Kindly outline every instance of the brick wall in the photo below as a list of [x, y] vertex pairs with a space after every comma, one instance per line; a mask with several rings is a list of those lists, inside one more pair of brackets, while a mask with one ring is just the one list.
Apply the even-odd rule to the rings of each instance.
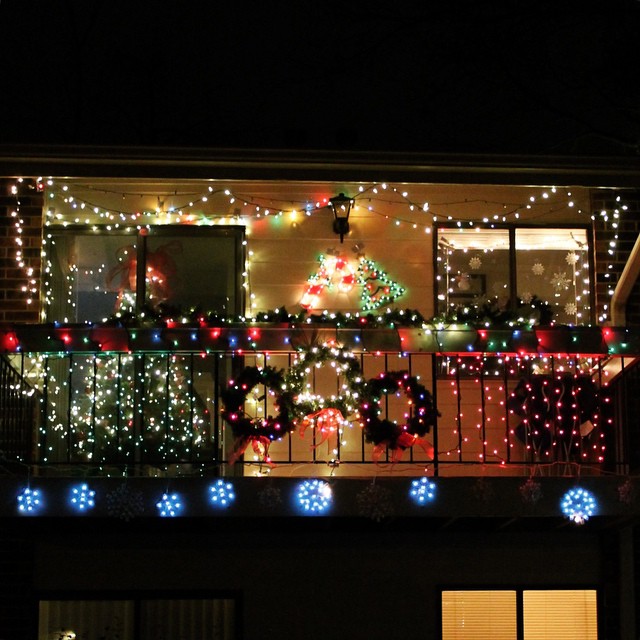
[[[596, 291], [596, 307], [598, 324], [611, 321], [611, 297], [640, 231], [640, 191], [621, 190], [611, 191], [592, 191], [592, 211], [594, 215]], [[636, 326], [640, 325], [640, 283], [636, 283], [627, 305], [627, 326]], [[615, 212], [619, 212], [619, 218], [615, 217]], [[626, 205], [626, 210], [622, 210], [622, 205]], [[606, 210], [606, 217], [601, 215]], [[614, 242], [615, 246], [610, 245]]]
[[[22, 322], [26, 323], [39, 322], [41, 261], [44, 194], [37, 189], [35, 180], [18, 181], [4, 178], [0, 182], [0, 322]], [[22, 246], [16, 241], [20, 238]]]

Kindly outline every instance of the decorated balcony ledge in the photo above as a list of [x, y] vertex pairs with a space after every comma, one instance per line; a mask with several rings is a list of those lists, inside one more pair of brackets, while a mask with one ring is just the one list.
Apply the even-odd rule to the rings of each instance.
[[99, 518], [120, 520], [126, 523], [142, 519], [207, 518], [221, 520], [252, 517], [279, 518], [356, 518], [382, 523], [399, 517], [431, 520], [438, 527], [442, 518], [449, 527], [452, 518], [496, 519], [503, 518], [553, 518], [559, 526], [606, 526], [612, 519], [633, 521], [639, 515], [638, 503], [629, 497], [636, 490], [631, 480], [620, 477], [576, 478], [442, 478], [420, 475], [413, 478], [360, 479], [199, 477], [185, 478], [67, 478], [32, 477], [28, 482], [23, 478], [3, 478], [0, 482], [0, 518], [61, 518], [74, 520]]
[[292, 352], [322, 344], [333, 345], [356, 352], [388, 352], [472, 355], [497, 354], [521, 356], [528, 355], [640, 356], [640, 328], [574, 326], [550, 326], [527, 328], [480, 328], [465, 324], [380, 327], [376, 326], [347, 327], [325, 323], [296, 325], [286, 323], [250, 322], [218, 324], [186, 324], [164, 323], [151, 326], [130, 326], [107, 324], [90, 324], [76, 325], [42, 324], [35, 325], [6, 324], [0, 327], [0, 352], [4, 354], [35, 353], [51, 354], [72, 353], [147, 352], [213, 352], [241, 354], [245, 352]]

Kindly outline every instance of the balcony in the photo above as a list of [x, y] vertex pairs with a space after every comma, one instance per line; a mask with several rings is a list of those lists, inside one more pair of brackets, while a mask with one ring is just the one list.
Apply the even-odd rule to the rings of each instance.
[[[4, 326], [0, 331], [2, 389], [0, 438], [7, 490], [17, 493], [39, 482], [68, 493], [69, 482], [87, 481], [102, 489], [140, 486], [153, 505], [169, 484], [192, 494], [214, 491], [212, 482], [232, 482], [254, 502], [264, 493], [251, 491], [255, 477], [279, 478], [276, 491], [294, 492], [301, 481], [335, 482], [345, 478], [345, 504], [355, 505], [365, 492], [385, 481], [394, 495], [415, 477], [446, 482], [453, 500], [467, 516], [478, 508], [469, 504], [469, 490], [483, 501], [499, 494], [504, 518], [523, 508], [504, 499], [505, 486], [522, 499], [526, 491], [534, 501], [539, 481], [547, 483], [546, 494], [560, 495], [580, 481], [607, 485], [609, 493], [635, 491], [623, 483], [638, 467], [638, 437], [631, 422], [638, 403], [640, 332], [630, 329], [574, 327], [475, 329], [469, 326], [340, 327], [333, 325], [220, 324], [216, 326], [165, 323], [157, 326], [56, 325]], [[309, 402], [326, 403], [312, 412], [307, 404], [280, 437], [273, 429], [283, 397], [267, 377], [248, 382], [247, 373], [268, 370], [289, 381], [294, 371]], [[431, 407], [431, 417], [420, 429], [415, 419]], [[194, 516], [206, 512], [204, 503], [190, 507]], [[365, 408], [372, 399], [377, 402], [373, 413]], [[451, 517], [451, 501], [441, 517]]]
[[[2, 449], [9, 464], [26, 466], [39, 475], [236, 476], [240, 475], [335, 476], [413, 475], [417, 473], [439, 476], [626, 474], [635, 462], [629, 456], [629, 411], [638, 377], [635, 364], [640, 351], [640, 332], [627, 329], [579, 327], [476, 329], [468, 326], [371, 328], [363, 327], [256, 325], [187, 326], [163, 323], [157, 327], [24, 325], [5, 326], [0, 333], [2, 352]], [[293, 424], [280, 437], [272, 431], [239, 434], [224, 407], [224, 389], [247, 368], [292, 371], [300, 354], [305, 354], [304, 392], [322, 403]], [[345, 374], [329, 351], [313, 358], [318, 347], [350, 354], [358, 378], [365, 383], [398, 372], [428, 390], [437, 416], [420, 431], [383, 438], [364, 426], [357, 394], [350, 398], [351, 416], [335, 401], [345, 391]], [[378, 427], [397, 425], [406, 431], [417, 405], [405, 386], [379, 391]], [[277, 392], [262, 379], [239, 395], [244, 425], [266, 422], [277, 413]]]

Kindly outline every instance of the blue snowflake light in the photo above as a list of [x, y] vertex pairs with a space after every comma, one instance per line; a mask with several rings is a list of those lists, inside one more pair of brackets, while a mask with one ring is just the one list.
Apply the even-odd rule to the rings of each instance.
[[18, 496], [18, 509], [21, 513], [28, 514], [35, 514], [41, 509], [43, 505], [40, 492], [36, 489], [25, 488]]
[[577, 524], [583, 524], [595, 513], [596, 507], [596, 501], [593, 495], [589, 491], [579, 488], [569, 490], [564, 495], [561, 502], [561, 509], [564, 515]]
[[85, 512], [94, 507], [95, 505], [95, 491], [89, 489], [88, 485], [83, 483], [83, 484], [73, 487], [72, 487], [70, 495], [70, 503], [78, 512]]
[[217, 482], [209, 487], [209, 495], [211, 504], [217, 507], [224, 508], [229, 507], [235, 499], [235, 494], [233, 484], [230, 482], [219, 479]]
[[425, 477], [421, 477], [420, 479], [416, 479], [412, 481], [409, 494], [412, 500], [421, 506], [433, 500], [435, 496], [435, 484]]
[[298, 485], [297, 498], [297, 502], [302, 512], [309, 515], [314, 514], [321, 514], [331, 507], [332, 499], [332, 493], [330, 485], [322, 480], [315, 479], [313, 480], [306, 480]]
[[158, 508], [160, 516], [165, 517], [176, 517], [182, 510], [183, 506], [177, 493], [172, 494], [164, 493], [160, 501], [156, 503], [156, 507]]

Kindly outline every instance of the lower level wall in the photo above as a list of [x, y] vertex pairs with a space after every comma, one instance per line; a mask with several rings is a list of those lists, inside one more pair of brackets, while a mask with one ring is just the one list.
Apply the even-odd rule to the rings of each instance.
[[164, 520], [116, 522], [99, 519], [80, 521], [49, 519], [35, 522], [16, 519], [5, 522], [1, 543], [3, 563], [0, 639], [21, 640], [37, 637], [37, 603], [39, 598], [109, 598], [111, 593], [134, 598], [139, 591], [161, 598], [179, 598], [181, 593], [199, 591], [215, 594], [237, 594], [240, 602], [239, 638], [366, 638], [370, 640], [394, 638], [440, 638], [440, 590], [444, 588], [597, 588], [600, 595], [600, 638], [612, 637], [606, 627], [619, 634], [616, 535], [585, 527], [561, 526], [502, 531], [478, 518], [434, 525], [426, 520], [399, 519], [380, 523], [325, 518], [244, 521]]

